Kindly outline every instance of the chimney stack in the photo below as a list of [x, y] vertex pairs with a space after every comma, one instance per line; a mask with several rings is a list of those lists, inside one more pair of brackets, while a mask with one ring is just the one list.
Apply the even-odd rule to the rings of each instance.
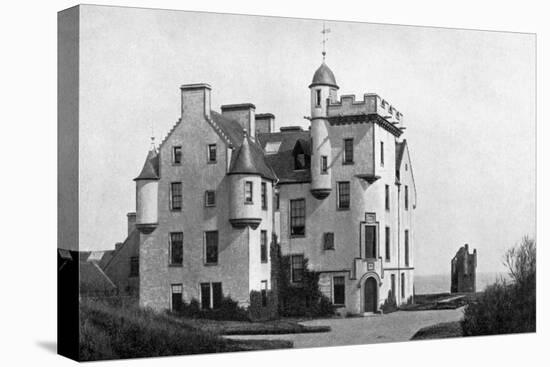
[[204, 83], [200, 83], [196, 84], [185, 84], [180, 87], [181, 93], [181, 111], [182, 115], [193, 116], [205, 116], [210, 117], [211, 105], [211, 85]]
[[129, 212], [131, 213], [127, 213], [127, 226], [128, 236], [130, 235], [132, 231], [136, 228], [136, 213], [134, 212]]
[[274, 123], [275, 117], [273, 114], [269, 113], [265, 113], [261, 114], [256, 114], [255, 116], [256, 128], [256, 132], [259, 133], [270, 133], [274, 131]]
[[221, 106], [222, 115], [228, 118], [236, 121], [245, 129], [249, 132], [249, 136], [254, 140], [256, 131], [255, 116], [255, 105], [250, 103], [239, 104], [225, 105]]

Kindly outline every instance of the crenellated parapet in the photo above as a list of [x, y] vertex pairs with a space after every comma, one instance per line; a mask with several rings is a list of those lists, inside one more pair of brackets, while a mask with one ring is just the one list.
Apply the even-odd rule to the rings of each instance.
[[399, 111], [387, 101], [378, 95], [373, 93], [367, 93], [363, 95], [363, 100], [356, 101], [356, 95], [342, 95], [338, 102], [329, 102], [327, 108], [327, 113], [328, 117], [341, 116], [364, 115], [369, 114], [377, 114], [389, 122], [403, 129], [403, 114]]

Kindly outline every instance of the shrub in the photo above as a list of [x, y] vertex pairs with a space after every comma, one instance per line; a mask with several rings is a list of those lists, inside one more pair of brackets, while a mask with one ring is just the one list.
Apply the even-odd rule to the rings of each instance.
[[392, 292], [393, 291], [389, 290], [388, 295], [384, 303], [381, 308], [382, 312], [386, 314], [397, 311], [399, 309], [398, 308], [395, 297]]
[[534, 332], [536, 328], [536, 244], [534, 240], [525, 237], [520, 245], [507, 251], [505, 258], [505, 264], [508, 268], [512, 279], [511, 283], [501, 280], [490, 286], [475, 300], [469, 303], [465, 310], [465, 314], [462, 324], [462, 328], [464, 336], [479, 335], [488, 335], [512, 333]]
[[232, 300], [230, 297], [223, 297], [220, 304], [220, 307], [215, 309], [201, 309], [200, 304], [197, 299], [193, 299], [188, 303], [183, 302], [181, 309], [173, 312], [177, 315], [185, 317], [210, 319], [215, 320], [225, 320], [244, 321], [249, 320], [248, 311], [244, 308], [239, 306], [237, 301]]

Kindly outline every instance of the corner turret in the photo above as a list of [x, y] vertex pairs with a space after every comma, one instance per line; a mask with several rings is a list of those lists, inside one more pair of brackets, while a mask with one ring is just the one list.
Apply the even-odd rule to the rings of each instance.
[[147, 156], [143, 167], [140, 173], [134, 180], [136, 183], [136, 222], [135, 226], [141, 233], [146, 234], [152, 233], [156, 228], [158, 224], [158, 183], [159, 179], [158, 170], [159, 161], [158, 152], [153, 144]]

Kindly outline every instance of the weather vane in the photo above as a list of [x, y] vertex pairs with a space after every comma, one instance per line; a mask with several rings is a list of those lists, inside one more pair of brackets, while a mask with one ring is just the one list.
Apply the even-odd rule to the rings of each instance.
[[326, 42], [328, 42], [328, 39], [327, 34], [330, 33], [331, 30], [325, 26], [325, 22], [323, 22], [323, 29], [321, 32], [323, 35], [323, 42], [322, 40], [323, 48], [322, 54], [323, 56], [323, 62], [325, 61], [326, 53]]

